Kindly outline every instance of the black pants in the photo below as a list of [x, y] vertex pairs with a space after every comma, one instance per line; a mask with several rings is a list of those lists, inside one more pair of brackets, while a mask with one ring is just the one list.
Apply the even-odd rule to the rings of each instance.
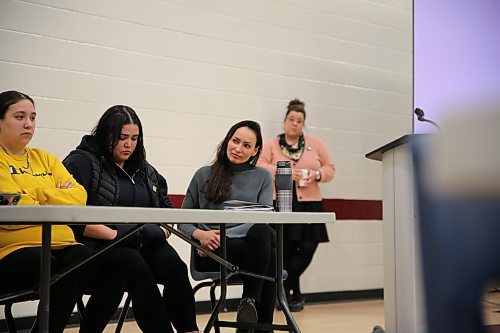
[[[128, 292], [132, 300], [134, 314], [136, 321], [142, 332], [147, 333], [166, 332], [173, 333], [169, 316], [157, 285], [156, 278], [145, 260], [138, 250], [131, 248], [117, 245], [110, 248], [101, 254], [103, 261], [107, 262], [110, 268], [123, 277], [123, 283], [122, 287]], [[165, 270], [171, 268], [165, 263]]]
[[185, 332], [198, 331], [196, 320], [195, 300], [193, 290], [189, 280], [188, 269], [186, 265], [172, 246], [166, 241], [157, 245], [147, 248], [140, 249], [140, 253], [149, 267], [155, 278], [156, 282], [164, 286], [164, 301], [172, 323], [177, 332]]
[[[256, 224], [250, 228], [245, 238], [236, 238], [228, 239], [226, 244], [228, 261], [240, 267], [240, 269], [254, 273], [274, 277], [276, 276], [276, 238], [274, 230], [267, 225], [261, 224]], [[256, 299], [256, 304], [259, 322], [264, 323], [272, 323], [276, 296], [276, 284], [272, 282], [244, 275], [241, 275], [243, 282], [243, 292], [242, 297], [248, 297]], [[201, 271], [219, 271], [219, 264], [213, 260], [207, 257], [200, 257], [197, 262]]]
[[[283, 247], [284, 259], [284, 267], [288, 273], [288, 277], [284, 284], [285, 288], [285, 292], [287, 296], [292, 296], [292, 300], [300, 300], [302, 297], [300, 289], [300, 277], [305, 271], [312, 261], [315, 252], [318, 246], [318, 242], [295, 241], [285, 241]], [[289, 294], [293, 291], [293, 295]]]
[[[293, 224], [285, 224], [283, 230], [283, 240], [284, 238], [283, 251], [284, 268], [288, 273], [288, 278], [284, 283], [286, 295], [293, 300], [298, 301], [302, 299], [302, 295], [300, 289], [300, 277], [309, 266], [317, 249], [319, 243], [329, 241], [326, 224], [291, 223]], [[321, 201], [298, 201], [297, 198], [296, 188], [294, 186], [294, 192], [292, 206], [293, 212], [324, 212], [323, 206]], [[292, 290], [294, 295], [289, 295]]]
[[[57, 333], [63, 331], [77, 301], [81, 296], [84, 289], [92, 293], [93, 302], [87, 305], [88, 313], [93, 315], [85, 316], [80, 332], [102, 332], [114, 313], [124, 293], [121, 288], [120, 275], [106, 268], [101, 261], [91, 261], [65, 276], [51, 286], [49, 314], [49, 331]], [[16, 250], [0, 260], [0, 273], [2, 280], [0, 287], [0, 293], [10, 292], [33, 287], [39, 283], [40, 271], [40, 259], [41, 247], [29, 247]], [[81, 245], [75, 245], [57, 250], [53, 250], [51, 260], [52, 272], [56, 272], [75, 262], [87, 257], [94, 251]], [[35, 331], [37, 331], [37, 323], [35, 323]]]

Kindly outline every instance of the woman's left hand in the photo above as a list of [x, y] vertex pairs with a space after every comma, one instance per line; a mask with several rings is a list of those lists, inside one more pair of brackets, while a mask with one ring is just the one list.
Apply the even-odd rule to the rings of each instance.
[[76, 185], [70, 180], [65, 181], [67, 182], [62, 183], [61, 179], [59, 178], [56, 184], [56, 188], [61, 189], [67, 189], [72, 188]]
[[302, 182], [302, 187], [306, 187], [315, 182], [315, 174], [313, 172], [309, 172], [307, 176], [303, 178], [302, 177], [301, 184]]

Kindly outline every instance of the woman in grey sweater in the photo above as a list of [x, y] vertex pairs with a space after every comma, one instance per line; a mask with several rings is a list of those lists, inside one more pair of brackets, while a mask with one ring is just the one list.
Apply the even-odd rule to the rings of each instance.
[[[246, 120], [233, 125], [222, 142], [218, 145], [216, 157], [212, 165], [200, 168], [193, 177], [186, 194], [182, 207], [193, 209], [223, 209], [223, 202], [229, 200], [239, 200], [273, 205], [272, 190], [273, 182], [271, 174], [267, 170], [255, 166], [263, 143], [260, 126], [257, 122]], [[227, 224], [227, 257], [229, 261], [237, 265], [243, 270], [263, 275], [275, 276], [275, 265], [276, 247], [274, 230], [270, 226], [262, 224]], [[242, 275], [243, 283], [242, 299], [238, 308], [237, 321], [251, 323], [272, 323], [273, 317], [273, 310], [276, 294], [275, 283]], [[180, 224], [179, 229], [189, 236], [199, 241], [201, 245], [214, 252], [219, 251], [220, 241], [218, 225], [196, 224]], [[219, 270], [218, 264], [201, 253], [197, 263], [201, 270], [212, 271]]]

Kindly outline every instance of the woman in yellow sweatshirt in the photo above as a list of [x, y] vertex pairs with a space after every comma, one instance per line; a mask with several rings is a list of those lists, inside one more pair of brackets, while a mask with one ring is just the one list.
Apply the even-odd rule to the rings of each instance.
[[[36, 114], [33, 100], [25, 94], [15, 91], [7, 91], [0, 94], [0, 192], [20, 194], [19, 205], [85, 205], [87, 196], [84, 188], [76, 182], [63, 165], [56, 157], [40, 149], [32, 149], [27, 147], [35, 132]], [[118, 305], [123, 293], [120, 276], [110, 270], [106, 271], [103, 263], [97, 260], [83, 266], [59, 280], [51, 287], [49, 327], [50, 332], [62, 332], [72, 312], [76, 302], [84, 290], [91, 290], [93, 299], [87, 306], [88, 312], [81, 324], [81, 332], [99, 332], [103, 330]], [[0, 286], [0, 294], [32, 287], [38, 282], [40, 266], [41, 238], [41, 225], [0, 225], [0, 275], [2, 279]], [[74, 262], [90, 255], [94, 251], [76, 242], [72, 231], [67, 225], [54, 225], [52, 229], [52, 268], [54, 272], [63, 268]]]

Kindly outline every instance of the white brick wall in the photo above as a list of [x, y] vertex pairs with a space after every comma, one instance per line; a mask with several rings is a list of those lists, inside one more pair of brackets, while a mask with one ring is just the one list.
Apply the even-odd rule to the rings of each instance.
[[[287, 101], [296, 97], [305, 101], [307, 109], [307, 132], [323, 138], [337, 166], [337, 179], [321, 188], [326, 198], [381, 200], [381, 164], [365, 159], [364, 154], [401, 135], [411, 132], [412, 112], [412, 0], [253, 0], [107, 0], [66, 1], [60, 0], [1, 0], [0, 8], [0, 90], [20, 90], [34, 97], [39, 115], [37, 132], [31, 145], [48, 150], [63, 158], [95, 124], [101, 113], [114, 104], [129, 104], [139, 113], [145, 129], [148, 158], [168, 179], [171, 194], [183, 194], [194, 171], [211, 160], [216, 146], [232, 123], [248, 117], [262, 123], [265, 139], [280, 133]], [[381, 221], [340, 221], [329, 229], [333, 242], [321, 245], [313, 263], [302, 279], [303, 292], [373, 289], [382, 287], [382, 246]], [[187, 258], [188, 248], [174, 240], [182, 255]]]

